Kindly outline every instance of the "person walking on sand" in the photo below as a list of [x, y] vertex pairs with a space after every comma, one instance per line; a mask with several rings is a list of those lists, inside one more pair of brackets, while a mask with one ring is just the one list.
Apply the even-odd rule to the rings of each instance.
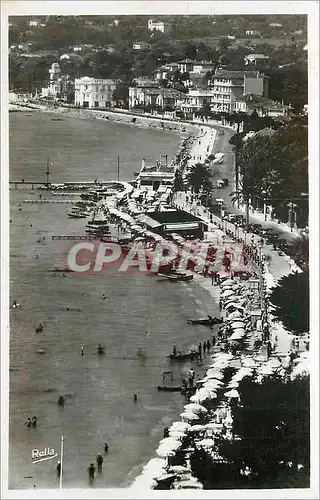
[[59, 478], [61, 474], [61, 463], [62, 462], [58, 461], [56, 469], [57, 475]]
[[31, 427], [32, 425], [31, 419], [30, 416], [27, 420], [28, 421], [24, 424], [28, 427]]
[[103, 458], [101, 454], [102, 453], [99, 453], [96, 459], [97, 463], [98, 472], [101, 472], [102, 470]]
[[95, 470], [94, 464], [92, 462], [88, 468], [88, 470], [89, 478], [90, 482], [94, 480]]

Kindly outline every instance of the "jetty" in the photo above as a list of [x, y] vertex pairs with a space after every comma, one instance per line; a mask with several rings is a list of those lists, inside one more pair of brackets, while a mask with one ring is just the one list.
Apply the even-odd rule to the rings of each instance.
[[14, 180], [9, 181], [9, 188], [13, 186], [16, 190], [18, 187], [27, 186], [27, 187], [31, 186], [33, 190], [35, 187], [39, 189], [53, 190], [60, 186], [65, 186], [65, 188], [71, 187], [75, 188], [78, 186], [86, 186], [86, 187], [103, 185], [110, 184], [110, 181], [98, 181], [100, 182], [92, 181], [80, 181], [64, 182], [48, 183], [45, 181], [39, 182], [41, 181], [26, 181], [22, 180], [18, 181]]
[[34, 204], [41, 203], [39, 204], [44, 203], [63, 204], [70, 204], [74, 203], [74, 200], [57, 200], [37, 199], [33, 200], [27, 199], [28, 200], [23, 200], [23, 203], [29, 203]]
[[95, 239], [91, 236], [93, 235], [52, 235], [52, 240], [90, 240]]

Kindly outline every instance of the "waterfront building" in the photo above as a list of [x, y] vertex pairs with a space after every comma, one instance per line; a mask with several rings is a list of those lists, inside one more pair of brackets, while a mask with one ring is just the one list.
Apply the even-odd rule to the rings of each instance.
[[43, 97], [48, 97], [56, 99], [59, 98], [67, 100], [70, 95], [73, 94], [74, 88], [74, 84], [69, 75], [61, 75], [61, 71], [60, 67], [58, 63], [53, 63], [49, 71], [49, 83], [48, 87], [42, 88], [41, 95]]
[[214, 103], [214, 97], [215, 95], [213, 89], [190, 89], [188, 93], [184, 95], [184, 97], [179, 104], [179, 108], [185, 113], [193, 113], [200, 110], [202, 108], [207, 105], [211, 108]]
[[209, 71], [213, 71], [215, 68], [215, 63], [208, 61], [203, 60], [201, 61], [196, 61], [194, 62], [192, 72], [195, 73], [205, 73]]
[[143, 109], [147, 108], [154, 109], [158, 108], [163, 110], [172, 111], [176, 108], [185, 95], [181, 92], [171, 88], [158, 88], [153, 86], [145, 86], [129, 87], [129, 109], [139, 108]]
[[208, 225], [204, 223], [201, 219], [191, 214], [181, 210], [172, 209], [170, 210], [149, 212], [137, 217], [140, 223], [145, 226], [145, 228], [161, 235], [176, 233], [183, 237], [193, 237], [203, 239], [204, 233], [208, 229]]
[[290, 108], [290, 106], [272, 100], [264, 97], [252, 94], [247, 94], [240, 97], [235, 100], [235, 112], [242, 112], [246, 113], [250, 115], [255, 111], [261, 117], [265, 116], [269, 116], [273, 118], [280, 116], [288, 115]]
[[213, 99], [211, 103], [211, 108], [213, 112], [234, 112], [236, 99], [246, 94], [253, 94], [268, 97], [268, 92], [269, 78], [258, 71], [254, 72], [250, 72], [222, 70], [218, 70], [213, 77], [212, 85], [213, 87]]
[[164, 34], [168, 34], [171, 30], [171, 26], [169, 23], [165, 23], [162, 21], [153, 21], [153, 19], [149, 19], [148, 22], [148, 30], [151, 31], [159, 31], [163, 33]]
[[164, 187], [171, 189], [173, 185], [175, 176], [174, 169], [171, 167], [159, 164], [161, 162], [156, 162], [155, 166], [150, 166], [144, 165], [141, 169], [139, 174], [135, 180], [137, 183], [137, 189], [144, 191], [162, 191]]
[[113, 93], [116, 88], [117, 82], [116, 80], [106, 79], [98, 79], [85, 76], [81, 78], [75, 79], [75, 105], [77, 106], [91, 108], [101, 108], [110, 107], [113, 101]]
[[192, 72], [194, 68], [195, 61], [192, 60], [188, 58], [187, 58], [180, 61], [178, 61], [178, 68], [181, 73]]

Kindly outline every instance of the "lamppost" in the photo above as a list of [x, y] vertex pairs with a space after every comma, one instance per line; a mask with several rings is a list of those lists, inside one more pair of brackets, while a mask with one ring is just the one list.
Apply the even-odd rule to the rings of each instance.
[[267, 219], [266, 201], [265, 194], [266, 196], [266, 191], [264, 190], [262, 190], [261, 193], [263, 196], [263, 209], [264, 219], [265, 223]]
[[292, 201], [287, 204], [287, 205], [289, 208], [289, 216], [290, 230], [292, 233], [294, 225], [295, 221], [295, 207], [297, 207], [297, 204], [294, 204]]

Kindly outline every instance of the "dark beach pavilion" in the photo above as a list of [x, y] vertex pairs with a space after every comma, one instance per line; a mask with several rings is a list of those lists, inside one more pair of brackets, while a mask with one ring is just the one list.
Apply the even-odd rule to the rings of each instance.
[[168, 234], [176, 233], [183, 237], [203, 238], [204, 232], [208, 230], [208, 226], [200, 218], [181, 210], [176, 210], [171, 210], [148, 212], [147, 214], [143, 214], [137, 217], [137, 220], [148, 230], [164, 236]]

